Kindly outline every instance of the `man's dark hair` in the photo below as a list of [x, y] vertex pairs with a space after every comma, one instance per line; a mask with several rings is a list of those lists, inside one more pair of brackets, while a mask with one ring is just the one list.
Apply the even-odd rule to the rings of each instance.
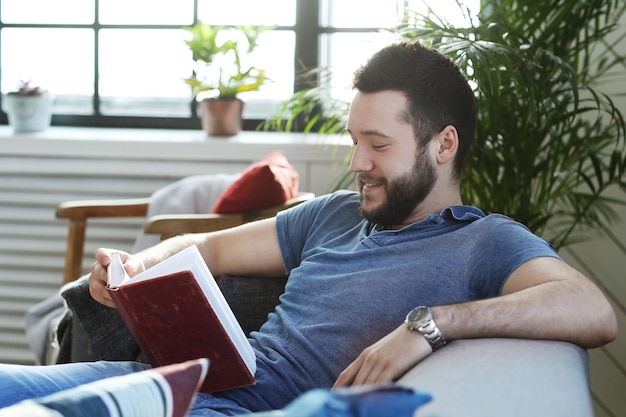
[[448, 124], [456, 128], [459, 138], [459, 147], [454, 163], [454, 176], [458, 179], [474, 138], [477, 116], [475, 98], [465, 76], [460, 69], [451, 59], [435, 49], [427, 47], [418, 42], [401, 42], [384, 48], [372, 56], [366, 64], [356, 71], [352, 87], [364, 93], [373, 93], [388, 90], [400, 91], [407, 97], [409, 104], [406, 114], [406, 120], [413, 125], [419, 146], [424, 146]]

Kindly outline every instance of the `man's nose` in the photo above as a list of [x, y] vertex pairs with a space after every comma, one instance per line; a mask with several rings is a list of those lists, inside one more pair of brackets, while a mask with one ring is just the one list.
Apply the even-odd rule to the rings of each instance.
[[370, 172], [373, 168], [373, 164], [366, 151], [366, 150], [361, 147], [358, 144], [353, 147], [353, 152], [351, 157], [350, 166], [351, 171], [355, 173], [362, 172]]

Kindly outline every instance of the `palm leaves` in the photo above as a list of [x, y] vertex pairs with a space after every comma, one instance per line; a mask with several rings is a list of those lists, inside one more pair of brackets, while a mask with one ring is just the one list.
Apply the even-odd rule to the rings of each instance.
[[462, 191], [465, 203], [476, 205], [489, 212], [505, 213], [525, 224], [559, 248], [583, 238], [586, 231], [607, 225], [616, 219], [615, 204], [625, 204], [624, 199], [609, 196], [612, 188], [625, 186], [624, 175], [626, 167], [625, 126], [623, 116], [610, 97], [601, 90], [601, 82], [626, 73], [623, 56], [617, 52], [616, 46], [623, 41], [624, 35], [611, 38], [626, 7], [622, 1], [608, 0], [551, 0], [539, 2], [503, 0], [486, 2], [480, 15], [465, 27], [455, 27], [433, 15], [409, 15], [409, 21], [396, 30], [405, 38], [417, 38], [449, 55], [465, 70], [475, 90], [479, 112], [476, 142], [465, 169]]

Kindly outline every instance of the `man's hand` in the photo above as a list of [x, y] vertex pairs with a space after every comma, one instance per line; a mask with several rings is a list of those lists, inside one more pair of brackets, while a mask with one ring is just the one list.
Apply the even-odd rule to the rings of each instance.
[[431, 353], [432, 349], [429, 344], [420, 332], [411, 330], [403, 324], [398, 328], [363, 351], [339, 376], [333, 388], [367, 384], [388, 383], [396, 380]]
[[89, 290], [92, 297], [97, 301], [107, 306], [115, 308], [114, 304], [109, 293], [106, 289], [107, 281], [107, 269], [111, 261], [111, 256], [115, 253], [120, 254], [121, 258], [124, 263], [124, 268], [131, 278], [144, 270], [144, 266], [139, 258], [134, 257], [123, 251], [101, 248], [95, 251], [94, 256], [96, 260], [91, 267], [91, 273], [88, 278], [89, 284]]

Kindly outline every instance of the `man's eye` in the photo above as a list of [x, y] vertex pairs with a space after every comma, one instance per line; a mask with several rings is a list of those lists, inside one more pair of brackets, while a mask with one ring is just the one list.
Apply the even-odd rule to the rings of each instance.
[[387, 147], [389, 145], [385, 144], [373, 144], [372, 147], [377, 150], [381, 150]]

